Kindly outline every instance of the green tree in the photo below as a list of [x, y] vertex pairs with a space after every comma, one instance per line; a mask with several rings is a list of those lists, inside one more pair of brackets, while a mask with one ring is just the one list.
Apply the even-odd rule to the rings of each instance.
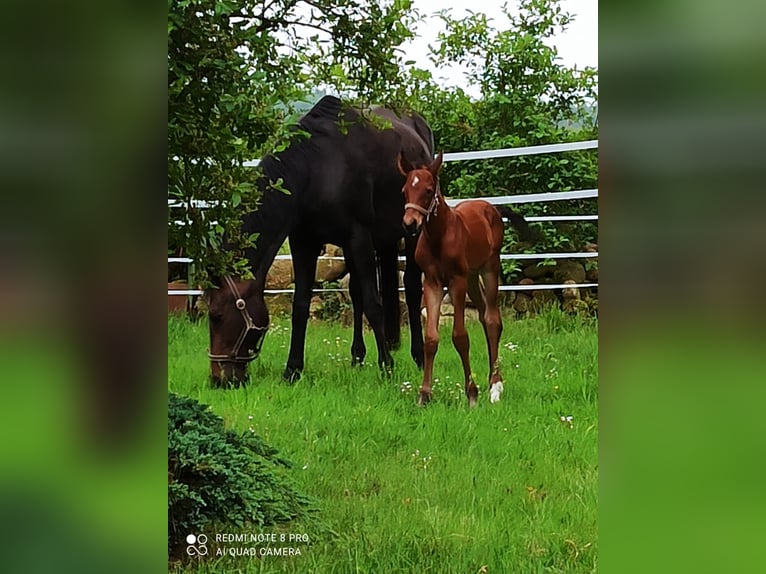
[[[494, 28], [483, 13], [474, 12], [463, 18], [455, 19], [446, 10], [439, 13], [444, 27], [431, 51], [431, 59], [439, 66], [458, 65], [465, 71], [466, 84], [480, 87], [479, 98], [472, 97], [461, 88], [445, 88], [434, 81], [430, 73], [414, 66], [407, 70], [408, 79], [396, 97], [414, 102], [433, 127], [438, 148], [450, 151], [493, 149], [598, 139], [596, 108], [597, 71], [592, 68], [580, 69], [563, 65], [550, 41], [554, 35], [564, 31], [572, 17], [561, 10], [559, 0], [520, 0], [517, 13], [505, 9], [506, 20], [503, 27]], [[597, 154], [595, 150], [498, 159], [454, 162], [447, 163], [442, 173], [442, 184], [450, 197], [476, 197], [597, 188]], [[534, 248], [558, 251], [579, 249], [586, 241], [596, 241], [597, 227], [594, 223], [541, 224], [541, 242]], [[526, 215], [591, 214], [597, 211], [596, 200], [580, 200], [565, 203], [521, 204], [517, 208]]]
[[[169, 249], [203, 261], [207, 270], [220, 273], [227, 270], [246, 275], [246, 264], [234, 254], [222, 251], [223, 237], [241, 247], [255, 238], [239, 236], [238, 223], [243, 210], [254, 209], [259, 196], [253, 184], [258, 172], [243, 163], [278, 148], [293, 117], [293, 105], [318, 85], [329, 84], [365, 100], [399, 80], [399, 56], [393, 49], [412, 35], [410, 24], [416, 16], [409, 0], [397, 0], [384, 4], [371, 0], [272, 0], [266, 3], [253, 0], [168, 0], [168, 156], [169, 198], [181, 207], [169, 209]], [[198, 208], [195, 199], [209, 202], [207, 209]], [[177, 220], [185, 221], [185, 225], [174, 225]]]

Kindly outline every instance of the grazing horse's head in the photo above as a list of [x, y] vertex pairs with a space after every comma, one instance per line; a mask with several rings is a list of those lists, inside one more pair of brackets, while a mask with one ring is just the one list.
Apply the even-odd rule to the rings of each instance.
[[439, 202], [443, 200], [439, 188], [438, 175], [442, 164], [443, 156], [442, 152], [428, 165], [414, 168], [400, 151], [397, 164], [400, 173], [407, 178], [402, 191], [405, 197], [405, 209], [403, 219], [403, 225], [406, 232], [412, 236], [417, 235], [425, 221], [427, 222], [437, 209]]
[[269, 322], [269, 314], [264, 302], [262, 293], [258, 293], [253, 280], [239, 280], [226, 276], [218, 287], [205, 290], [204, 296], [208, 309], [210, 341], [209, 357], [211, 361], [211, 378], [214, 386], [223, 386], [235, 383], [241, 383], [247, 381], [247, 364], [258, 356]]

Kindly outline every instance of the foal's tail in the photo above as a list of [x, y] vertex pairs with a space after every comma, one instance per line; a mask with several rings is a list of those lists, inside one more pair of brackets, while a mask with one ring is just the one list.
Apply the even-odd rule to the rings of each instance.
[[508, 219], [511, 225], [517, 230], [519, 237], [522, 241], [534, 241], [537, 239], [536, 234], [529, 226], [527, 221], [519, 214], [505, 206], [495, 205], [495, 207], [502, 217]]

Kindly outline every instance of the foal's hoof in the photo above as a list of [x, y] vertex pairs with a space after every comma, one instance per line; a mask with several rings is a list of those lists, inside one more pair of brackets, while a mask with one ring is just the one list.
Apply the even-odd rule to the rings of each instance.
[[490, 402], [495, 403], [499, 401], [504, 389], [502, 381], [495, 382], [490, 388]]
[[364, 356], [353, 356], [351, 362], [351, 366], [354, 367], [363, 365], [364, 361]]
[[431, 400], [431, 395], [423, 392], [420, 392], [419, 397], [417, 402], [417, 406], [421, 407], [425, 407]]
[[469, 409], [473, 409], [477, 407], [478, 403], [478, 401], [476, 396], [469, 396], [468, 399], [468, 405]]
[[281, 378], [286, 382], [292, 384], [298, 381], [301, 377], [301, 371], [298, 369], [290, 367], [286, 367], [286, 368]]

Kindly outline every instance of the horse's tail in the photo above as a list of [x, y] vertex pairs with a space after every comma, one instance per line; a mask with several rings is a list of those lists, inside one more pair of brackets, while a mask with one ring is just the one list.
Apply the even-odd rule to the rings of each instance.
[[517, 230], [519, 237], [522, 241], [533, 241], [536, 239], [536, 235], [530, 227], [527, 221], [522, 216], [506, 206], [496, 205], [495, 207], [502, 217], [508, 219], [511, 225]]

